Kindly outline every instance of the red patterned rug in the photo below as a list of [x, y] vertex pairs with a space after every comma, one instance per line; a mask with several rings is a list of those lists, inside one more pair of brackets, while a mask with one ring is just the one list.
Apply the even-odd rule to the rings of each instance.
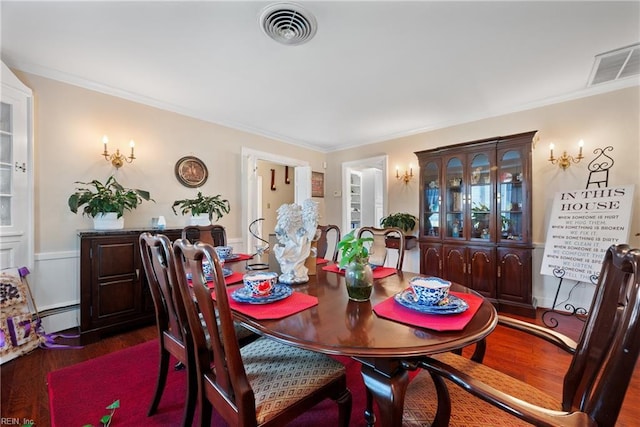
[[[100, 425], [99, 419], [110, 412], [104, 408], [116, 400], [120, 400], [120, 406], [115, 412], [111, 426], [175, 426], [180, 424], [186, 386], [185, 371], [171, 371], [168, 376], [167, 384], [157, 412], [152, 418], [146, 415], [155, 386], [157, 374], [158, 355], [157, 340], [151, 341], [68, 367], [48, 374], [49, 403], [52, 426], [63, 427], [88, 425]], [[339, 358], [347, 367], [347, 382], [353, 396], [352, 412], [350, 426], [364, 426], [365, 390], [358, 363], [349, 358]], [[337, 425], [337, 408], [334, 402], [326, 400], [288, 425], [296, 427], [325, 426]], [[226, 425], [215, 413], [212, 425], [219, 426]]]

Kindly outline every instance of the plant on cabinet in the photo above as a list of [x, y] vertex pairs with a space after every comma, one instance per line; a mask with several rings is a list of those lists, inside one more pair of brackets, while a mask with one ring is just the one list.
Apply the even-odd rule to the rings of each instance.
[[68, 205], [72, 213], [77, 213], [79, 208], [83, 207], [82, 214], [94, 218], [94, 229], [122, 229], [124, 225], [123, 218], [124, 211], [130, 211], [136, 209], [143, 200], [150, 201], [154, 201], [150, 197], [150, 193], [145, 190], [125, 188], [116, 180], [114, 176], [110, 176], [105, 183], [95, 180], [88, 182], [81, 182], [77, 181], [76, 184], [81, 184], [89, 187], [77, 187], [75, 192], [71, 194], [68, 200]]
[[230, 212], [230, 205], [228, 199], [222, 199], [222, 195], [209, 196], [205, 196], [199, 191], [196, 197], [191, 199], [188, 198], [174, 201], [172, 208], [174, 214], [179, 215], [175, 208], [180, 207], [182, 215], [191, 214], [190, 225], [207, 225], [212, 223], [214, 213], [216, 217], [215, 222]]

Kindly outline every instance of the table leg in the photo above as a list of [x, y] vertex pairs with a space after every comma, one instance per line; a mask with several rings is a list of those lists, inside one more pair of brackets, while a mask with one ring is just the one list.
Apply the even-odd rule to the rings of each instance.
[[[362, 375], [368, 391], [372, 394], [378, 405], [381, 420], [380, 425], [387, 427], [402, 426], [402, 419], [405, 393], [409, 382], [409, 376], [406, 370], [402, 369], [396, 370], [393, 374], [389, 375], [363, 362], [362, 367]], [[368, 423], [374, 420], [367, 419]], [[369, 418], [366, 414], [364, 418]], [[370, 414], [372, 418], [374, 414]]]

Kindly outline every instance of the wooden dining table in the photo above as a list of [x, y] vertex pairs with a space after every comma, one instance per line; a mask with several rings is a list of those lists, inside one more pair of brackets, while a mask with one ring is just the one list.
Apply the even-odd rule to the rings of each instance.
[[[401, 426], [405, 394], [409, 381], [409, 367], [412, 361], [422, 356], [457, 350], [482, 340], [494, 329], [497, 323], [497, 314], [494, 306], [472, 290], [454, 283], [451, 290], [464, 294], [471, 294], [482, 299], [476, 312], [462, 330], [438, 331], [380, 317], [373, 308], [409, 287], [409, 280], [418, 274], [406, 272], [396, 272], [389, 276], [375, 280], [370, 301], [358, 302], [349, 300], [343, 274], [323, 270], [319, 264], [307, 283], [292, 286], [293, 291], [317, 297], [317, 304], [291, 315], [276, 319], [260, 319], [234, 310], [234, 318], [253, 331], [292, 346], [332, 355], [348, 356], [360, 362], [362, 375], [365, 384], [377, 403], [381, 426]], [[370, 426], [374, 421], [373, 413], [364, 416]], [[233, 268], [237, 272], [243, 263], [234, 263]], [[268, 304], [263, 308], [268, 311]]]

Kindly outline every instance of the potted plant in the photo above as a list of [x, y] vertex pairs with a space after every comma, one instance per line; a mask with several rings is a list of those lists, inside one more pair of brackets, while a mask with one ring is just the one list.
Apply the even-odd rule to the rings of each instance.
[[[399, 213], [394, 213], [382, 218], [380, 222], [380, 225], [385, 228], [394, 227], [400, 228], [405, 234], [405, 250], [409, 250], [416, 247], [416, 237], [409, 234], [415, 227], [418, 221], [417, 217], [408, 213], [401, 212]], [[399, 244], [399, 239], [391, 236], [388, 236], [386, 242], [386, 246], [390, 248], [398, 248]]]
[[81, 184], [89, 187], [77, 187], [75, 192], [68, 198], [68, 206], [73, 213], [77, 213], [79, 208], [83, 207], [82, 214], [94, 218], [94, 229], [122, 229], [124, 225], [123, 216], [125, 210], [134, 210], [143, 200], [152, 201], [149, 192], [145, 190], [124, 188], [120, 183], [118, 183], [114, 176], [110, 176], [105, 183], [95, 180], [88, 182], [81, 182], [77, 181], [76, 184]]
[[373, 285], [373, 274], [371, 266], [368, 262], [369, 258], [369, 252], [364, 243], [373, 242], [373, 238], [369, 237], [365, 237], [359, 238], [355, 237], [355, 229], [344, 236], [338, 244], [338, 249], [341, 255], [339, 266], [345, 269], [345, 279], [348, 295], [351, 300], [358, 301], [366, 301], [369, 299]]
[[215, 221], [219, 220], [223, 215], [230, 213], [230, 205], [228, 200], [221, 198], [221, 195], [211, 196], [205, 196], [199, 191], [196, 198], [177, 200], [173, 203], [172, 208], [173, 212], [177, 215], [176, 207], [180, 207], [182, 215], [191, 214], [190, 225], [209, 225], [213, 220], [213, 214], [217, 215]]

